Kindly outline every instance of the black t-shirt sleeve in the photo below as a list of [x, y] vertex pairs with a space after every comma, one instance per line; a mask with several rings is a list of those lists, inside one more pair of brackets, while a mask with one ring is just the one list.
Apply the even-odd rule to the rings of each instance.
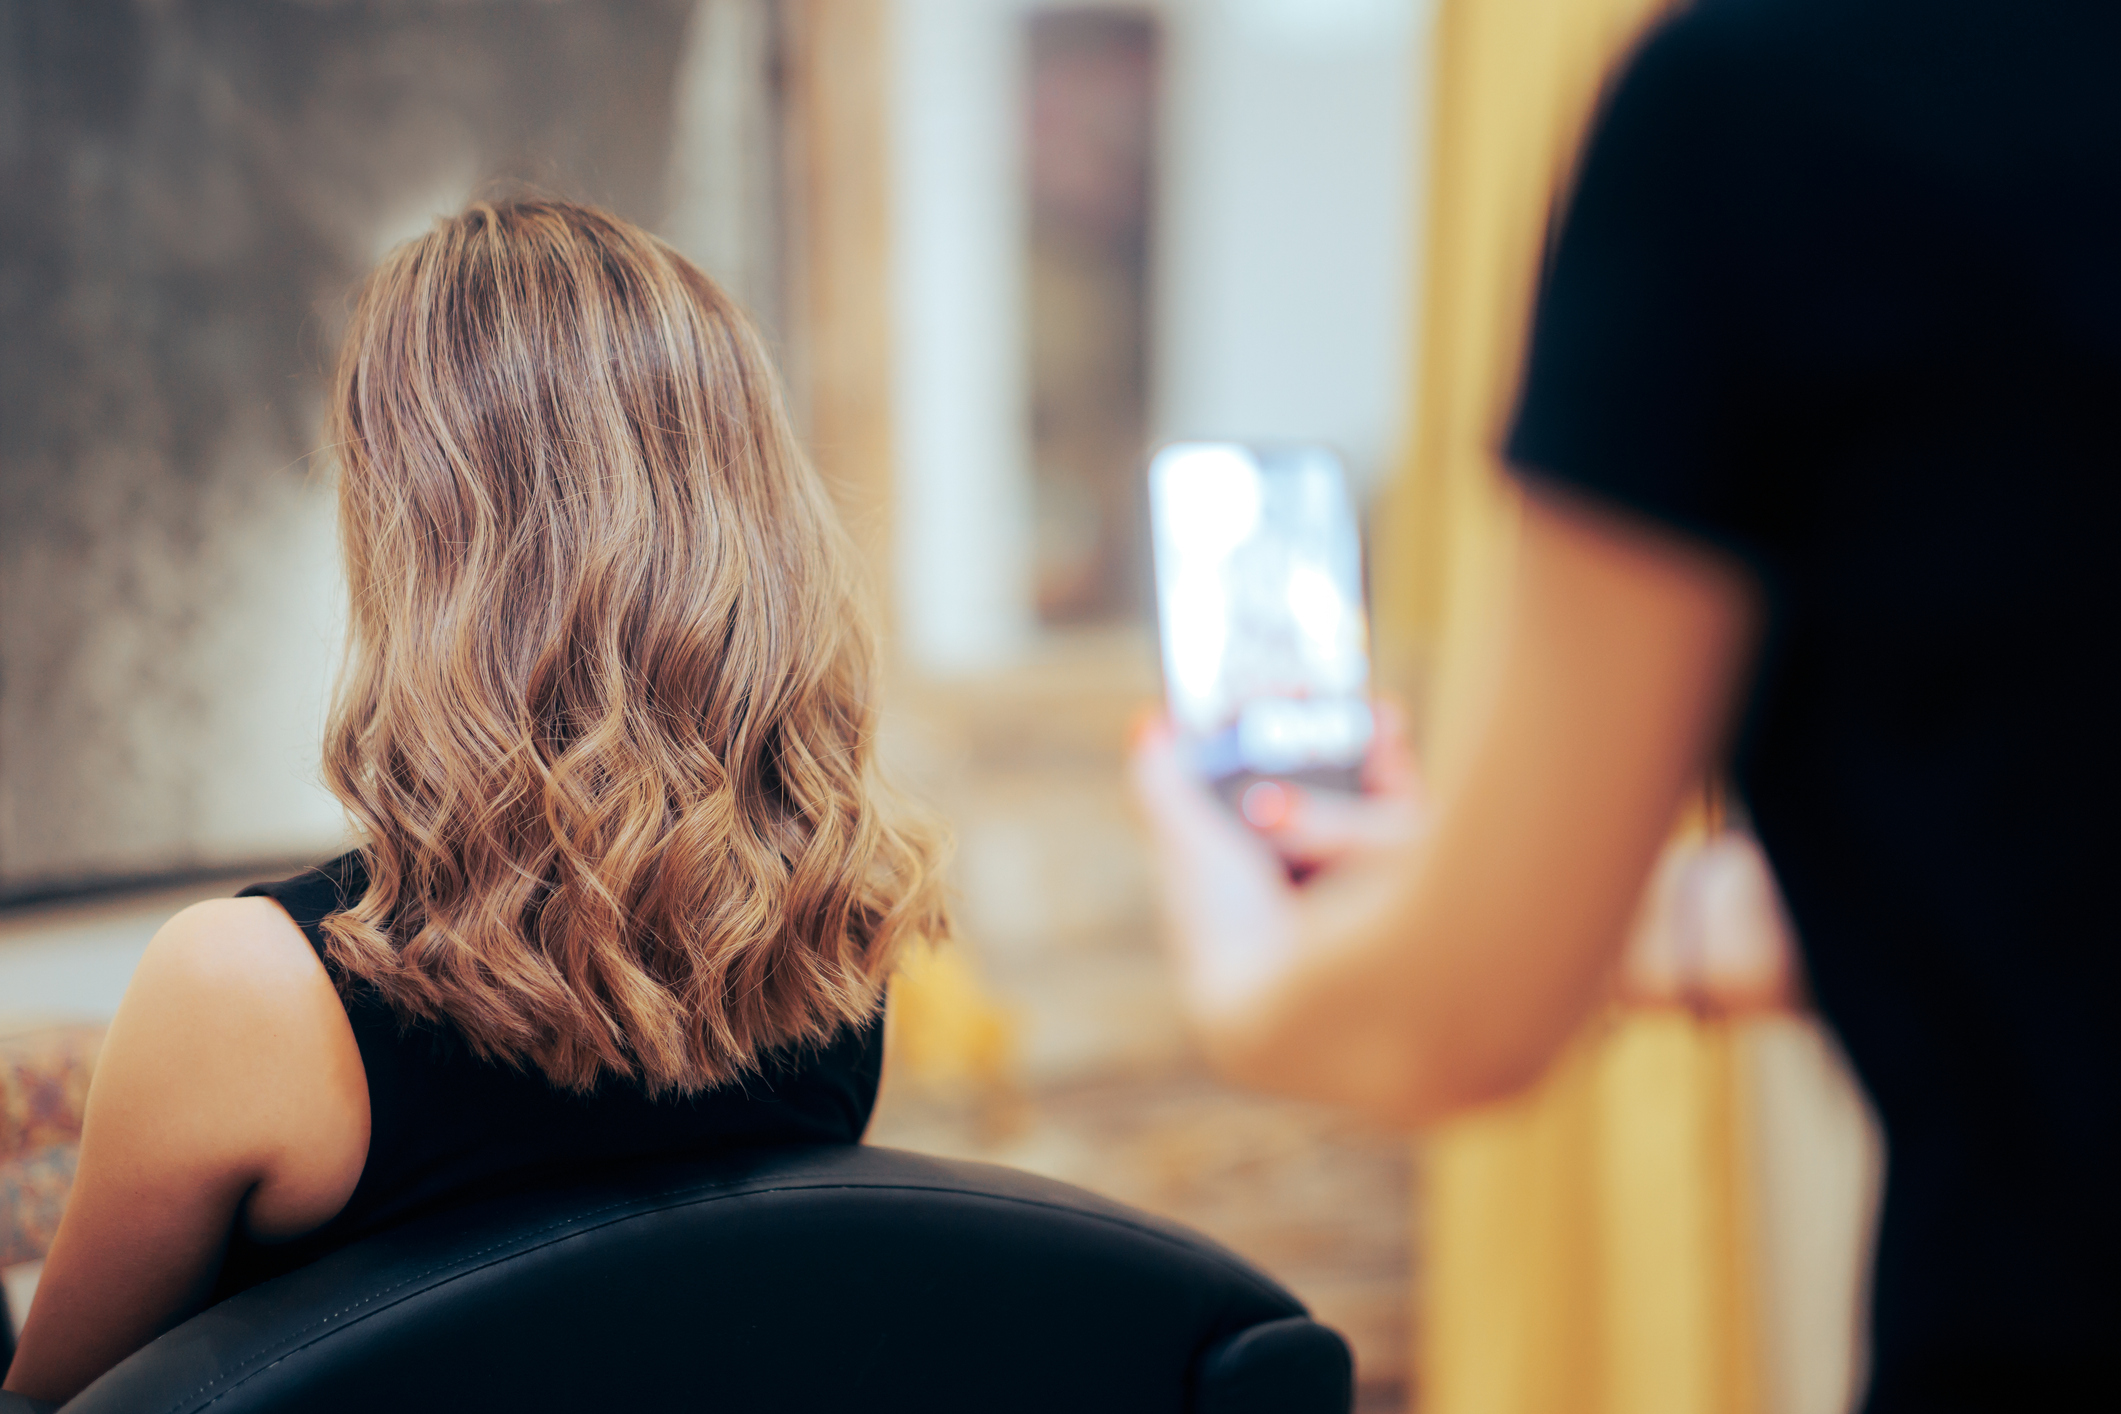
[[1742, 304], [1747, 272], [1729, 229], [1733, 134], [1729, 66], [1683, 19], [1652, 35], [1627, 67], [1594, 127], [1537, 302], [1527, 367], [1505, 455], [1523, 477], [1571, 486], [1740, 552], [1754, 551], [1762, 426], [1760, 376], [1749, 355]]

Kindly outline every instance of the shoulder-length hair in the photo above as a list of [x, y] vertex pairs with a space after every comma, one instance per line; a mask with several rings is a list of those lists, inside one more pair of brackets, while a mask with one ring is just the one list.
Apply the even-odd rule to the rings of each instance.
[[350, 615], [347, 655], [327, 729], [325, 775], [363, 835], [367, 892], [324, 923], [329, 955], [350, 985], [369, 984], [404, 1018], [448, 1022], [480, 1056], [529, 1065], [576, 1092], [620, 1076], [656, 1093], [692, 1092], [742, 1075], [771, 1047], [815, 1042], [873, 1015], [898, 946], [948, 929], [935, 832], [904, 814], [876, 776], [876, 655], [845, 538], [819, 479], [796, 446], [763, 342], [721, 289], [668, 246], [609, 214], [556, 200], [479, 203], [387, 256], [361, 293], [340, 358], [332, 406]]

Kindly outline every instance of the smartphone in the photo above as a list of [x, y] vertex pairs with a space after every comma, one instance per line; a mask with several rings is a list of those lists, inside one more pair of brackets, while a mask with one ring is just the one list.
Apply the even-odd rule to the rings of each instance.
[[1332, 451], [1319, 446], [1179, 441], [1155, 452], [1148, 473], [1161, 649], [1169, 711], [1186, 758], [1223, 798], [1251, 818], [1247, 792], [1260, 781], [1295, 782], [1314, 788], [1359, 790], [1360, 766], [1375, 728], [1369, 700], [1370, 655], [1357, 520], [1344, 469]]

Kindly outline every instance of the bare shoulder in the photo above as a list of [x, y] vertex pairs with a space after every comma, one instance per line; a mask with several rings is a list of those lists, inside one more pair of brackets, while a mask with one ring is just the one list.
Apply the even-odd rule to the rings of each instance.
[[302, 931], [279, 905], [266, 897], [212, 899], [191, 905], [169, 919], [154, 936], [142, 960], [141, 976], [178, 988], [199, 987], [232, 1001], [284, 999], [286, 991], [308, 992], [320, 984], [329, 989], [329, 979]]
[[272, 899], [219, 899], [190, 906], [169, 920], [150, 942], [113, 1024], [98, 1075], [104, 1112], [135, 1136], [182, 1144], [198, 1168], [238, 1172], [251, 1190], [243, 1221], [261, 1234], [298, 1232], [337, 1211], [360, 1171], [368, 1139], [367, 1089], [358, 1047], [330, 977], [300, 929]]
[[307, 1077], [353, 1052], [349, 1025], [329, 975], [301, 931], [278, 904], [266, 898], [216, 899], [187, 907], [162, 926], [146, 949], [113, 1025], [113, 1039], [147, 1039], [154, 1054], [184, 1063], [194, 1078], [219, 1080], [225, 1093], [255, 1099], [260, 1089], [300, 1086]]

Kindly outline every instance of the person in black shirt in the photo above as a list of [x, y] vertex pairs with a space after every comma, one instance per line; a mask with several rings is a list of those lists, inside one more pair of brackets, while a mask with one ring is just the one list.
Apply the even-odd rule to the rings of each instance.
[[2102, 659], [2115, 639], [2116, 406], [2121, 370], [2121, 10], [2049, 0], [1705, 0], [1656, 30], [1624, 70], [1589, 140], [1545, 279], [1508, 455], [1529, 494], [1522, 566], [1492, 718], [1471, 766], [1428, 815], [1391, 790], [1354, 812], [1323, 802], [1272, 842], [1323, 867], [1295, 889], [1264, 848], [1215, 815], [1153, 737], [1135, 769], [1163, 847], [1172, 930], [1203, 1036], [1231, 1070], [1258, 1082], [1418, 1119], [1504, 1092], [1537, 1072], [1593, 999], [1679, 793], [1724, 753], [1793, 911], [1814, 995], [1876, 1105], [1888, 1140], [1888, 1176], [1873, 1286], [1871, 1411], [2121, 1406], [2107, 1344], [2121, 1323], [2121, 1025], [2113, 1017], [2121, 966], [2104, 873], [2116, 714]]

